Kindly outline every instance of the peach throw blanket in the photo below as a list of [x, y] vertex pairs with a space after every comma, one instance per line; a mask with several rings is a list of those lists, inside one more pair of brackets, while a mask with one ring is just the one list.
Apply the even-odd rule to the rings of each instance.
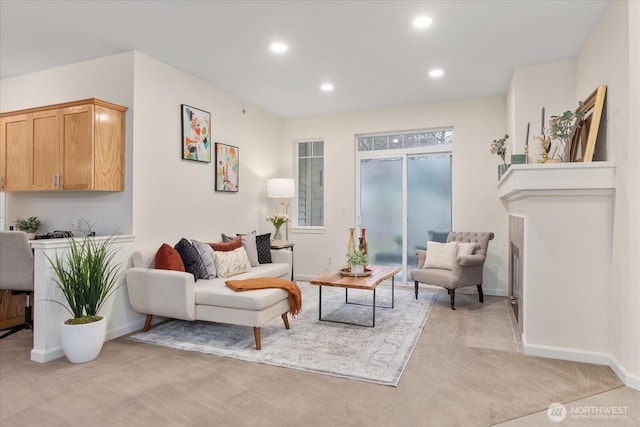
[[301, 290], [295, 282], [289, 280], [278, 278], [265, 278], [256, 278], [241, 280], [228, 280], [225, 282], [227, 286], [235, 291], [246, 291], [269, 288], [279, 288], [287, 290], [289, 293], [290, 314], [295, 317], [301, 311], [302, 303]]

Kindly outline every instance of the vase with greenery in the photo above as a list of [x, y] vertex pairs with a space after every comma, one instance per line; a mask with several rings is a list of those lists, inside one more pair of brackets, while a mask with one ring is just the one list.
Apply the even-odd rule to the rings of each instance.
[[[82, 363], [94, 359], [99, 355], [106, 333], [106, 319], [98, 314], [109, 298], [117, 290], [121, 276], [119, 265], [114, 260], [117, 251], [113, 246], [115, 239], [115, 234], [108, 237], [95, 237], [91, 231], [83, 237], [68, 239], [69, 247], [62, 255], [58, 254], [53, 258], [48, 258], [54, 272], [54, 280], [62, 294], [66, 304], [56, 301], [65, 307], [72, 317], [64, 322], [62, 330], [62, 346], [68, 359], [74, 363]], [[94, 325], [95, 332], [87, 332], [88, 336], [78, 328], [83, 325]], [[71, 348], [79, 346], [84, 348]]]
[[34, 234], [40, 229], [42, 225], [42, 221], [40, 220], [38, 216], [32, 216], [27, 218], [17, 218], [15, 221], [16, 228], [29, 234]]
[[286, 214], [280, 213], [275, 214], [266, 217], [265, 220], [272, 223], [275, 227], [275, 231], [273, 239], [276, 240], [282, 240], [282, 235], [280, 230], [281, 226], [285, 224], [290, 221], [290, 217]]
[[510, 136], [506, 134], [503, 138], [496, 139], [492, 141], [491, 148], [491, 153], [496, 154], [501, 158], [503, 163], [500, 165], [498, 165], [498, 179], [500, 179], [502, 175], [507, 171], [508, 166], [505, 159], [506, 153], [506, 142]]
[[567, 157], [567, 149], [571, 144], [571, 140], [576, 129], [580, 124], [584, 115], [582, 111], [584, 103], [580, 101], [575, 111], [566, 110], [562, 115], [556, 116], [551, 116], [547, 130], [547, 135], [550, 140], [558, 140], [558, 150], [556, 155], [552, 157], [565, 161]]
[[364, 269], [369, 262], [366, 252], [358, 250], [352, 253], [347, 255], [347, 261], [351, 268], [351, 272], [356, 274], [360, 274], [364, 273]]

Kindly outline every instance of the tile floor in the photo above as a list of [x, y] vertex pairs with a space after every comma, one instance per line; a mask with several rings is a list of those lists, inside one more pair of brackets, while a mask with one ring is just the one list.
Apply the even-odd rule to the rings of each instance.
[[[458, 312], [468, 311], [467, 337], [465, 342], [466, 346], [489, 349], [506, 351], [514, 353], [522, 353], [523, 349], [521, 339], [521, 335], [517, 321], [507, 297], [484, 295], [484, 303], [480, 303], [477, 294], [463, 293], [466, 289], [461, 292], [456, 293], [455, 302], [455, 307]], [[438, 292], [436, 304], [449, 307], [450, 297], [444, 288], [421, 285], [420, 289]]]

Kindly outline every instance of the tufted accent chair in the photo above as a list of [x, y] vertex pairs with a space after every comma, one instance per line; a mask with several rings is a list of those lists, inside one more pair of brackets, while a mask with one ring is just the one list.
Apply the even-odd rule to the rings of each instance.
[[417, 268], [410, 271], [410, 276], [415, 285], [415, 295], [417, 300], [419, 282], [446, 288], [451, 298], [451, 308], [455, 311], [455, 289], [473, 285], [477, 286], [480, 302], [483, 303], [484, 299], [482, 288], [483, 278], [483, 267], [486, 257], [489, 241], [495, 237], [493, 232], [457, 232], [451, 231], [448, 236], [446, 242], [473, 242], [477, 245], [472, 255], [456, 257], [452, 270], [436, 268], [424, 268], [427, 250], [417, 250], [416, 255], [418, 262]]

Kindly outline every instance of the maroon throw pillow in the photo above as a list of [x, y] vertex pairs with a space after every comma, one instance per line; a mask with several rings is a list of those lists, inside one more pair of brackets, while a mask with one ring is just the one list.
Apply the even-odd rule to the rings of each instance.
[[178, 251], [171, 246], [165, 243], [163, 243], [156, 253], [155, 258], [155, 268], [159, 269], [180, 271], [185, 272], [185, 267], [181, 257]]
[[210, 243], [209, 244], [213, 249], [215, 251], [224, 251], [222, 252], [232, 251], [238, 248], [242, 247], [242, 243], [241, 236], [235, 238], [226, 242]]

